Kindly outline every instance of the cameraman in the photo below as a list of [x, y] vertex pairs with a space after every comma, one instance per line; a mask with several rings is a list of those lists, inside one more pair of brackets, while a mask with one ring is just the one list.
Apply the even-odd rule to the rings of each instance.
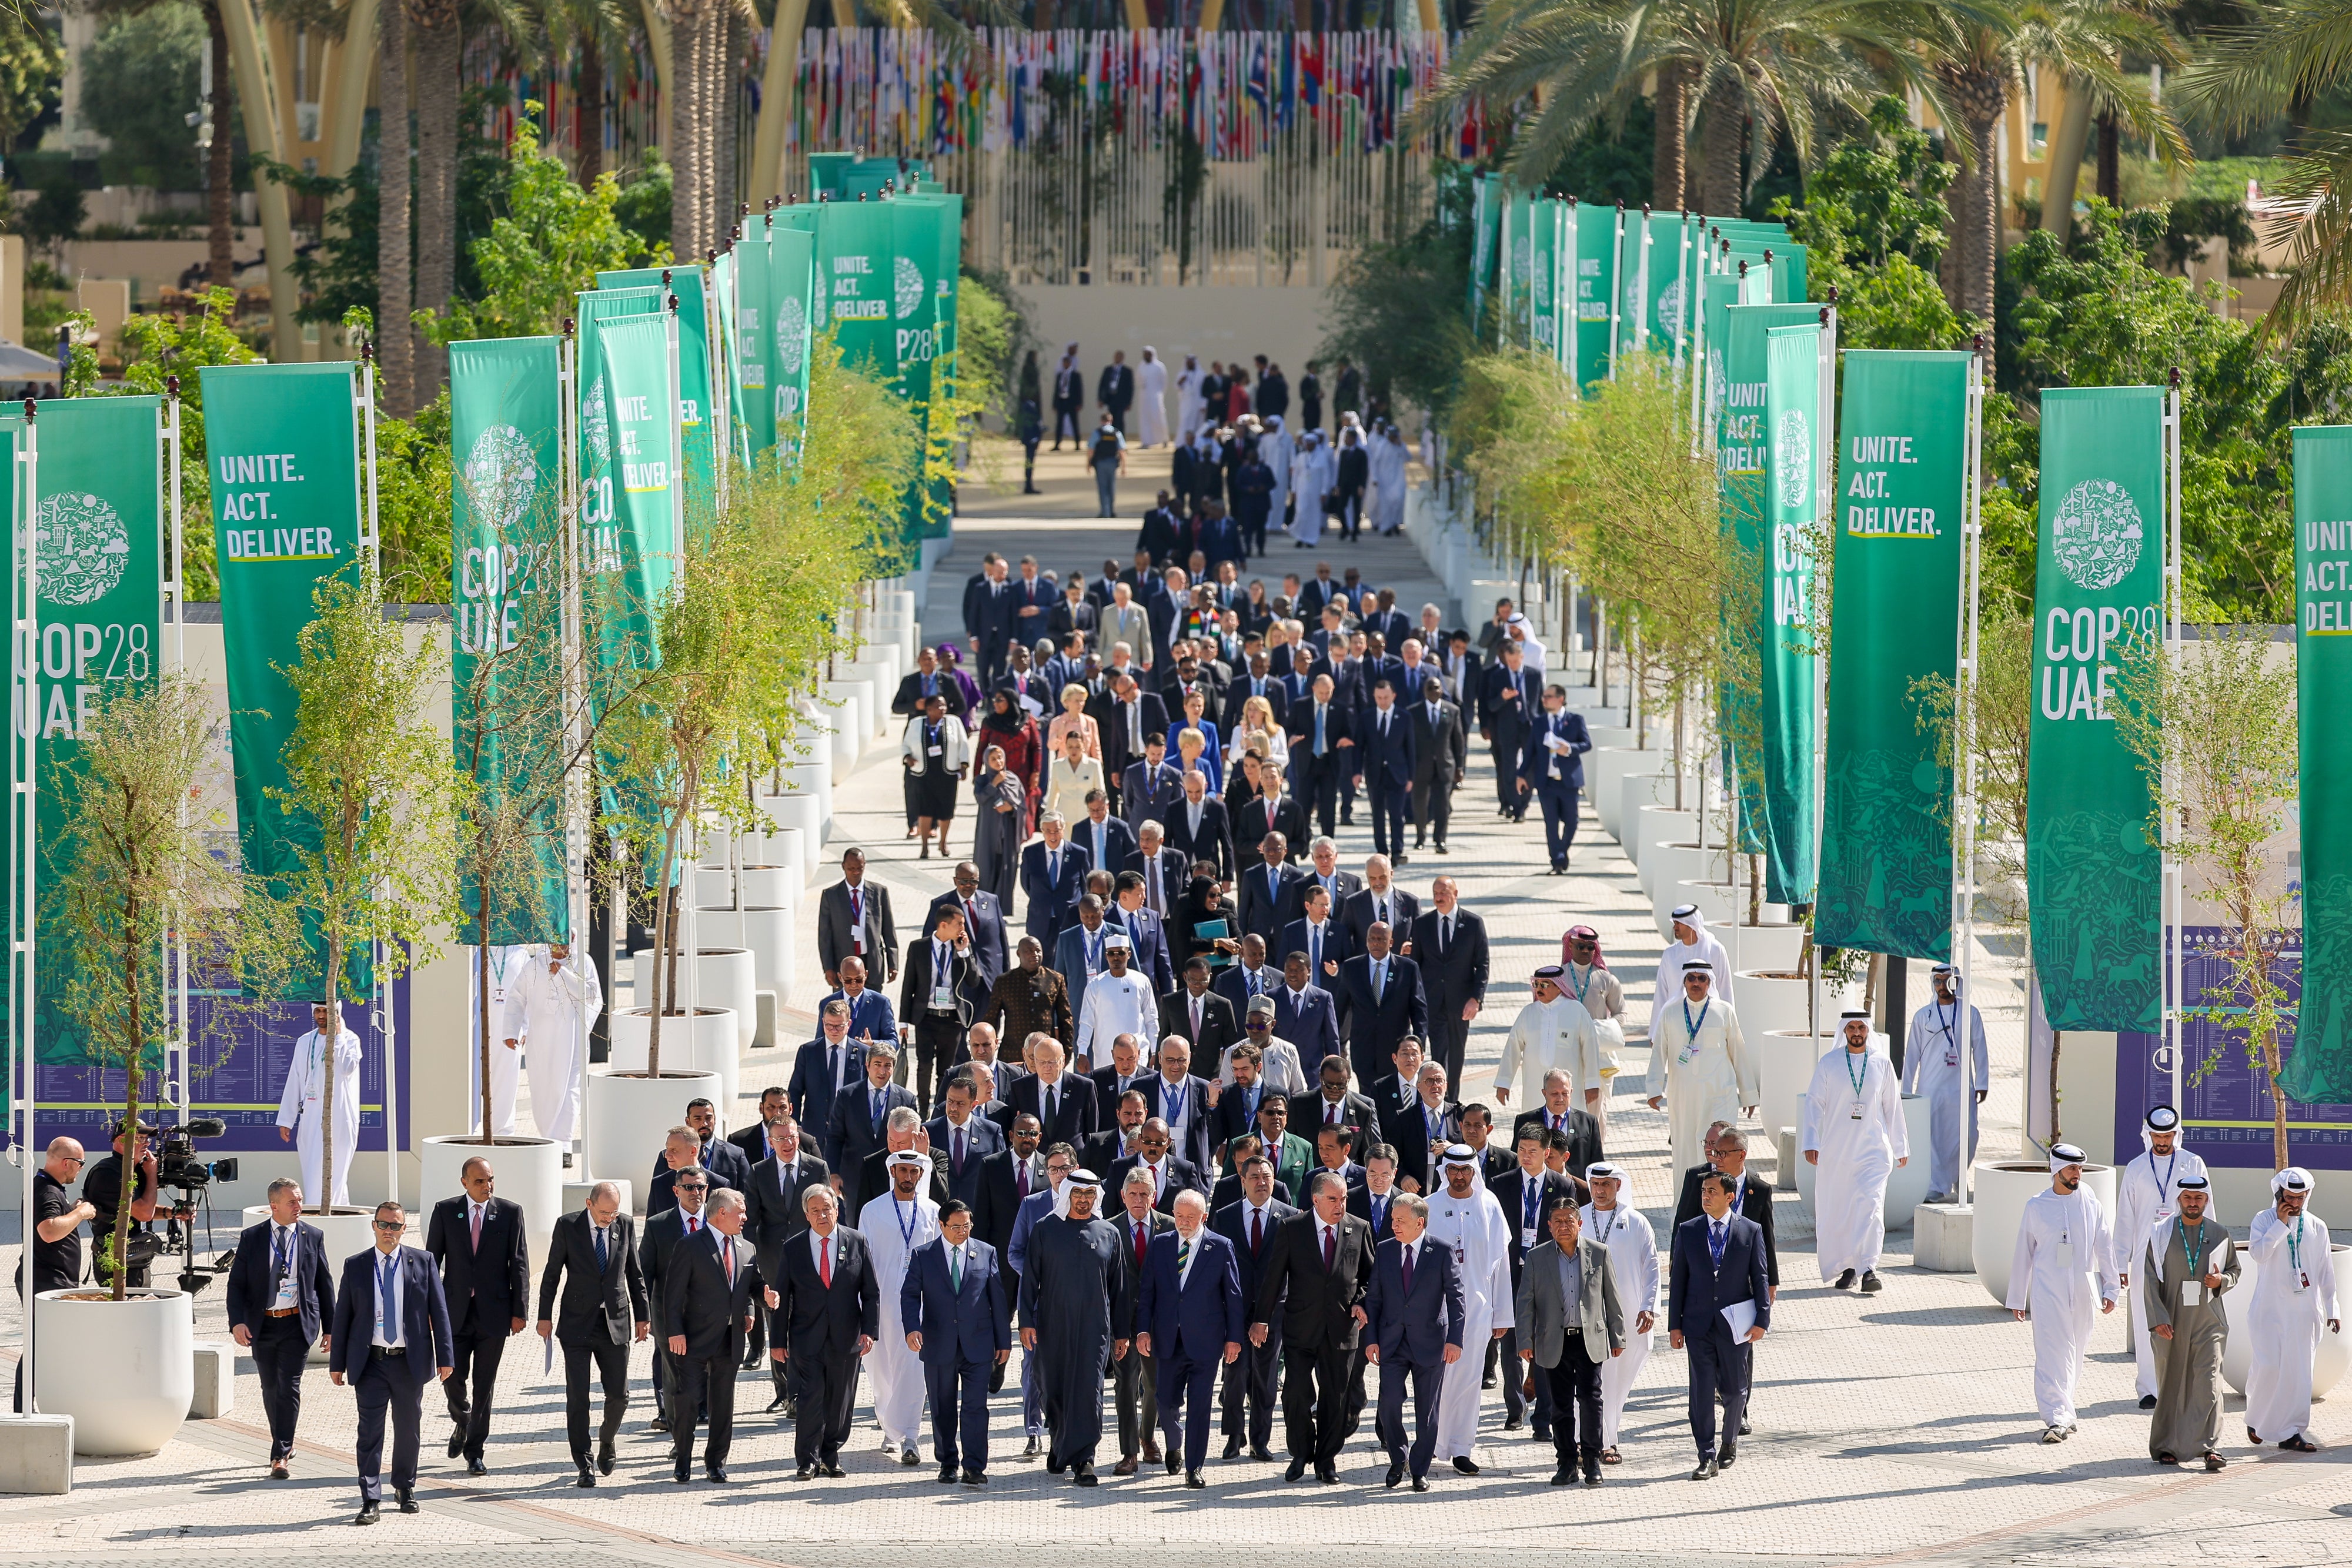
[[83, 1179], [83, 1200], [92, 1210], [94, 1280], [110, 1287], [113, 1280], [105, 1251], [124, 1203], [122, 1173], [126, 1157], [134, 1174], [128, 1206], [131, 1223], [126, 1243], [128, 1286], [142, 1289], [151, 1286], [151, 1264], [159, 1246], [147, 1227], [158, 1216], [158, 1157], [148, 1141], [158, 1130], [144, 1122], [133, 1125], [127, 1118], [118, 1121], [112, 1153], [88, 1167]]

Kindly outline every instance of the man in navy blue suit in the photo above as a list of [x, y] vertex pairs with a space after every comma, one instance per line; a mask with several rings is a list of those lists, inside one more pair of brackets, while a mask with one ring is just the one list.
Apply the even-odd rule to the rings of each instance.
[[940, 1236], [915, 1249], [901, 1285], [899, 1304], [908, 1349], [919, 1355], [925, 1375], [941, 1484], [985, 1485], [988, 1455], [988, 1391], [992, 1368], [1007, 1361], [1012, 1343], [1009, 1309], [995, 1249], [971, 1237], [973, 1216], [968, 1204], [952, 1198], [939, 1211]]
[[1593, 746], [1582, 715], [1566, 711], [1566, 689], [1555, 684], [1544, 689], [1544, 711], [1528, 737], [1521, 768], [1520, 790], [1523, 796], [1531, 791], [1542, 810], [1551, 866], [1554, 875], [1566, 873], [1578, 823], [1579, 796], [1583, 781], [1582, 755]]
[[1067, 826], [1071, 841], [1086, 852], [1089, 870], [1099, 870], [1114, 876], [1128, 865], [1138, 849], [1136, 834], [1129, 822], [1110, 813], [1108, 797], [1103, 789], [1089, 790], [1086, 798], [1087, 817]]
[[1383, 676], [1372, 686], [1373, 706], [1358, 716], [1359, 745], [1354, 748], [1354, 760], [1371, 810], [1375, 851], [1402, 865], [1406, 858], [1402, 835], [1418, 751], [1411, 716], [1397, 707], [1395, 685]]
[[[1771, 1308], [1762, 1230], [1754, 1221], [1731, 1211], [1735, 1178], [1710, 1171], [1700, 1181], [1702, 1213], [1675, 1228], [1672, 1243], [1667, 1323], [1672, 1346], [1689, 1354], [1688, 1417], [1699, 1454], [1692, 1479], [1709, 1479], [1735, 1458], [1751, 1348], [1769, 1330]], [[1724, 1438], [1718, 1449], [1716, 1422], [1717, 1398], [1723, 1401]]]
[[[1388, 1217], [1394, 1235], [1379, 1243], [1370, 1286], [1366, 1298], [1365, 1360], [1381, 1373], [1376, 1435], [1391, 1460], [1384, 1483], [1393, 1490], [1410, 1473], [1413, 1491], [1425, 1492], [1436, 1439], [1438, 1406], [1444, 1379], [1463, 1356], [1466, 1303], [1450, 1248], [1425, 1240], [1428, 1204], [1418, 1195], [1398, 1195], [1391, 1203]], [[1409, 1384], [1414, 1405], [1414, 1436], [1408, 1456], [1402, 1410]], [[1475, 1363], [1465, 1375], [1478, 1375]]]
[[384, 1425], [389, 1411], [394, 1433], [391, 1473], [399, 1511], [420, 1512], [413, 1496], [419, 1448], [422, 1394], [427, 1382], [449, 1377], [454, 1365], [454, 1338], [438, 1271], [425, 1250], [402, 1244], [407, 1218], [401, 1204], [389, 1200], [377, 1206], [373, 1218], [373, 1247], [345, 1259], [334, 1302], [330, 1353], [330, 1380], [338, 1386], [352, 1385], [357, 1397], [356, 1463], [362, 1502], [354, 1524], [374, 1524], [380, 1512]]
[[867, 985], [867, 969], [863, 960], [853, 956], [842, 959], [839, 970], [841, 988], [829, 994], [824, 1000], [845, 999], [850, 1007], [850, 1036], [863, 1041], [890, 1042], [894, 1048], [898, 1038], [898, 1020], [887, 994]]
[[854, 1209], [874, 1194], [860, 1191], [865, 1157], [884, 1146], [886, 1121], [890, 1112], [900, 1107], [916, 1108], [914, 1093], [891, 1080], [893, 1057], [877, 1050], [866, 1058], [866, 1081], [837, 1096], [824, 1141], [824, 1155], [829, 1171], [843, 1178], [845, 1201]]
[[1052, 952], [1060, 932], [1074, 920], [1076, 905], [1083, 894], [1086, 873], [1092, 866], [1086, 853], [1066, 838], [1064, 819], [1057, 813], [1047, 812], [1041, 820], [1042, 841], [1026, 846], [1023, 852], [1019, 882], [1027, 906], [1024, 930]]
[[830, 1128], [833, 1103], [842, 1090], [864, 1082], [866, 1045], [851, 1038], [849, 1007], [845, 1001], [835, 1000], [820, 1004], [820, 1037], [799, 1046], [786, 1090], [798, 1123], [822, 1142]]
[[1188, 1188], [1176, 1196], [1173, 1211], [1175, 1228], [1149, 1241], [1141, 1289], [1136, 1351], [1158, 1362], [1158, 1406], [1165, 1439], [1167, 1471], [1176, 1474], [1181, 1458], [1187, 1488], [1202, 1489], [1210, 1428], [1211, 1392], [1221, 1367], [1238, 1362], [1248, 1317], [1234, 1244], [1208, 1228], [1209, 1203], [1202, 1192]]
[[[1304, 1092], [1306, 1085], [1303, 1070], [1309, 1061], [1316, 1064], [1341, 1051], [1335, 999], [1318, 976], [1310, 980], [1309, 961], [1304, 942], [1287, 948], [1284, 966], [1285, 984], [1275, 990], [1275, 1036], [1296, 1046], [1302, 1072], [1299, 1084], [1280, 1086], [1287, 1092]], [[1300, 925], [1295, 922], [1289, 931], [1297, 933]]]
[[1500, 663], [1484, 670], [1478, 706], [1479, 733], [1489, 745], [1498, 789], [1499, 815], [1521, 821], [1529, 803], [1528, 791], [1521, 787], [1521, 771], [1528, 737], [1541, 717], [1540, 676], [1524, 664], [1524, 656], [1518, 643], [1506, 640]]
[[1426, 1035], [1427, 1011], [1419, 967], [1414, 959], [1393, 951], [1391, 926], [1377, 921], [1366, 929], [1366, 952], [1347, 959], [1341, 967], [1337, 996], [1348, 1017], [1348, 1037], [1351, 1063], [1359, 1082], [1368, 1085], [1381, 1076], [1391, 1061], [1397, 1041], [1408, 1034], [1419, 1039]]
[[1277, 940], [1283, 926], [1283, 912], [1295, 885], [1306, 881], [1306, 873], [1291, 862], [1291, 851], [1285, 834], [1268, 831], [1257, 844], [1262, 862], [1237, 874], [1236, 895], [1241, 932], [1256, 934], [1270, 945]]
[[271, 1182], [268, 1193], [269, 1218], [247, 1228], [240, 1236], [226, 1289], [227, 1319], [236, 1342], [249, 1349], [260, 1379], [261, 1396], [271, 1434], [270, 1479], [286, 1480], [301, 1406], [301, 1380], [308, 1353], [331, 1320], [334, 1298], [323, 1232], [299, 1218], [303, 1194], [297, 1179], [282, 1176]]
[[974, 862], [964, 861], [955, 868], [953, 891], [933, 900], [925, 928], [935, 928], [938, 907], [952, 901], [964, 910], [966, 934], [971, 945], [974, 970], [983, 990], [992, 988], [1011, 963], [1004, 910], [994, 894], [981, 889], [978, 867]]
[[950, 1194], [970, 1205], [976, 1205], [983, 1160], [1007, 1147], [1003, 1129], [977, 1111], [978, 1084], [975, 1075], [959, 1071], [950, 1074], [942, 1095], [942, 1113], [925, 1125], [932, 1158], [945, 1176]]
[[1330, 916], [1333, 900], [1319, 883], [1308, 883], [1304, 889], [1301, 916], [1284, 926], [1271, 950], [1283, 956], [1286, 970], [1291, 955], [1305, 955], [1310, 983], [1328, 990], [1336, 987], [1341, 964], [1352, 954], [1345, 927]]
[[[1283, 1316], [1271, 1309], [1281, 1302], [1268, 1302], [1269, 1336], [1264, 1344], [1249, 1343], [1239, 1361], [1228, 1364], [1221, 1392], [1221, 1425], [1225, 1439], [1222, 1456], [1232, 1459], [1244, 1451], [1244, 1437], [1251, 1458], [1271, 1463], [1270, 1443], [1276, 1387], [1281, 1368]], [[1254, 1153], [1239, 1161], [1240, 1198], [1215, 1210], [1212, 1228], [1234, 1247], [1245, 1310], [1257, 1301], [1271, 1243], [1278, 1226], [1302, 1211], [1274, 1197], [1276, 1182], [1273, 1162]]]

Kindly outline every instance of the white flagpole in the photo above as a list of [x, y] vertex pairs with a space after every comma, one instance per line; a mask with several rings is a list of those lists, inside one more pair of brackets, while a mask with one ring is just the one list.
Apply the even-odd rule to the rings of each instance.
[[[2182, 1027], [2182, 975], [2185, 938], [2185, 902], [2182, 867], [2178, 848], [2179, 828], [2169, 810], [2161, 813], [2164, 884], [2170, 906], [2170, 927], [2165, 951], [2168, 997], [2164, 1014], [2169, 1065], [2171, 1103], [2178, 1112], [2183, 1099]], [[2179, 657], [2182, 642], [2182, 513], [2180, 489], [2182, 411], [2182, 377], [2177, 365], [2169, 373], [2164, 419], [2167, 497], [2166, 614], [2166, 659], [2168, 664]], [[2168, 734], [2163, 775], [2168, 786], [2175, 780]]]
[[[1954, 718], [1956, 843], [1955, 894], [1958, 905], [1956, 925], [1958, 1012], [1963, 1036], [1963, 1094], [1970, 1129], [1979, 1122], [1973, 1096], [1974, 922], [1977, 869], [1977, 752], [1975, 716], [1979, 689], [1980, 517], [1984, 338], [1977, 337], [1968, 372], [1964, 465], [1965, 519], [1960, 580], [1963, 611]], [[1958, 1165], [1957, 1202], [1966, 1205], [1971, 1197], [1973, 1150], [1964, 1145]], [[2028, 1033], [2032, 1001], [2027, 997]]]
[[18, 552], [14, 591], [16, 658], [23, 663], [29, 724], [19, 720], [16, 736], [18, 777], [15, 792], [18, 894], [12, 956], [16, 974], [11, 1023], [16, 1059], [20, 1070], [18, 1145], [24, 1176], [20, 1229], [26, 1290], [20, 1366], [26, 1415], [37, 1413], [36, 1304], [32, 1263], [37, 1225], [34, 1198], [37, 1133], [37, 1066], [35, 1059], [37, 986], [37, 709], [31, 693], [37, 688], [39, 648], [37, 528], [28, 525], [38, 500], [36, 399], [24, 399], [25, 422], [16, 465]]

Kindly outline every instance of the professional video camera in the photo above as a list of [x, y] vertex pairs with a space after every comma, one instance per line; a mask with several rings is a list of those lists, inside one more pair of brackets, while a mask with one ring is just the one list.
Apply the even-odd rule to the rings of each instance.
[[238, 1176], [238, 1165], [236, 1159], [204, 1161], [195, 1158], [196, 1140], [224, 1137], [227, 1130], [226, 1121], [217, 1117], [198, 1117], [163, 1131], [158, 1150], [158, 1179], [163, 1186], [178, 1188], [192, 1196], [215, 1180], [235, 1181]]

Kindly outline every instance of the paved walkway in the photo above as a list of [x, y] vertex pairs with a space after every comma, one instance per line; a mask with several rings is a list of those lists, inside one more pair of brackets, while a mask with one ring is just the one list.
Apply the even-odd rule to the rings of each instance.
[[[1885, 1293], [1871, 1299], [1825, 1290], [1813, 1269], [1806, 1212], [1790, 1193], [1780, 1198], [1785, 1286], [1758, 1365], [1756, 1428], [1737, 1468], [1707, 1485], [1690, 1484], [1684, 1357], [1659, 1342], [1625, 1416], [1624, 1463], [1600, 1491], [1549, 1489], [1549, 1448], [1500, 1429], [1499, 1395], [1488, 1395], [1479, 1479], [1439, 1475], [1428, 1497], [1383, 1491], [1368, 1427], [1342, 1458], [1343, 1487], [1284, 1486], [1279, 1466], [1212, 1462], [1210, 1490], [1191, 1494], [1162, 1474], [1117, 1480], [1083, 1493], [1020, 1461], [1012, 1401], [998, 1401], [992, 1486], [978, 1494], [884, 1462], [872, 1422], [862, 1416], [843, 1480], [793, 1485], [789, 1429], [764, 1414], [765, 1382], [744, 1381], [730, 1489], [670, 1484], [665, 1441], [644, 1435], [646, 1352], [620, 1472], [593, 1492], [573, 1490], [562, 1435], [561, 1377], [541, 1377], [537, 1343], [518, 1341], [506, 1363], [487, 1481], [471, 1482], [442, 1455], [446, 1423], [428, 1406], [422, 1516], [351, 1531], [352, 1399], [312, 1375], [296, 1482], [268, 1485], [257, 1387], [243, 1362], [233, 1417], [191, 1424], [158, 1456], [84, 1464], [70, 1499], [0, 1498], [0, 1565], [195, 1550], [221, 1563], [365, 1556], [379, 1568], [739, 1563], [866, 1565], [897, 1553], [935, 1558], [948, 1541], [967, 1568], [1089, 1568], [1111, 1551], [1145, 1558], [1320, 1568], [1354, 1562], [1513, 1563], [1580, 1553], [1612, 1563], [2029, 1564], [2058, 1568], [2211, 1558], [2238, 1563], [2352, 1564], [2352, 1432], [2341, 1399], [2320, 1407], [2315, 1436], [2329, 1450], [2308, 1459], [2231, 1446], [2232, 1468], [2212, 1478], [2149, 1464], [2119, 1316], [2102, 1324], [2084, 1378], [2082, 1434], [2060, 1448], [2034, 1442], [2028, 1332], [1997, 1309], [1975, 1279], [1912, 1269], [1906, 1234], [1892, 1238]], [[1415, 858], [1404, 881], [1418, 893], [1442, 866], [1490, 922], [1496, 984], [1469, 1050], [1471, 1091], [1488, 1099], [1499, 1043], [1533, 967], [1557, 957], [1559, 931], [1580, 918], [1597, 926], [1643, 1019], [1659, 941], [1628, 863], [1589, 820], [1570, 877], [1544, 875], [1539, 828], [1498, 823], [1484, 753], [1475, 753], [1448, 860]], [[862, 841], [905, 913], [946, 887], [949, 862], [915, 861], [904, 833], [894, 751], [875, 750], [838, 789], [836, 844]], [[1124, 556], [1133, 526], [1001, 517], [966, 522], [935, 577], [932, 638], [952, 630], [959, 587], [986, 549], [1034, 553], [1054, 567]], [[1645, 1062], [1635, 1050], [1612, 1114], [1610, 1154], [1633, 1171], [1633, 1197], [1662, 1223], [1670, 1202], [1662, 1120], [1631, 1097]], [[1995, 1076], [1985, 1146], [2015, 1146], [2021, 1055], [2015, 992], [1990, 986]], [[1368, 541], [1350, 559], [1416, 609], [1432, 586], [1406, 546]], [[199, 1335], [226, 1338], [217, 1287], [197, 1299]], [[783, 1077], [781, 1051], [746, 1062], [746, 1090]], [[1348, 865], [1370, 852], [1368, 827], [1339, 833]], [[14, 1341], [16, 1303], [0, 1298], [0, 1340]]]

